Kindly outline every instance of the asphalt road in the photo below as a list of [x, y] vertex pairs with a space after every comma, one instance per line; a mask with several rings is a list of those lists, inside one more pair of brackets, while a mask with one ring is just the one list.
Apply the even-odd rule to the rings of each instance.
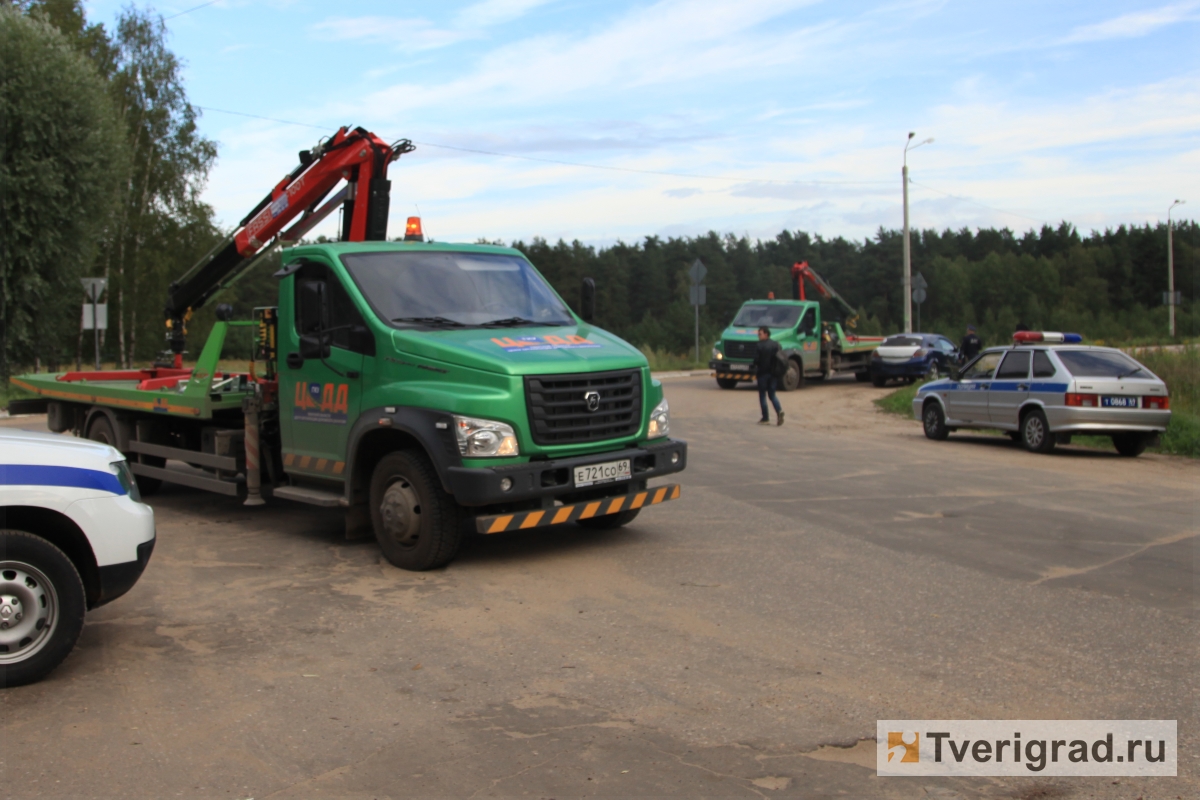
[[[391, 568], [372, 542], [344, 542], [338, 514], [287, 503], [256, 509], [192, 490], [170, 487], [154, 498], [160, 540], [147, 573], [129, 595], [90, 614], [77, 650], [46, 682], [0, 692], [2, 784], [7, 797], [66, 796], [175, 797], [625, 796], [1182, 798], [1200, 796], [1197, 762], [1197, 564], [1200, 474], [1192, 461], [1152, 455], [1133, 460], [1073, 447], [1036, 457], [997, 437], [956, 435], [943, 444], [926, 441], [916, 423], [875, 412], [873, 387], [839, 380], [782, 396], [788, 419], [783, 428], [757, 426], [757, 397], [749, 390], [719, 391], [709, 377], [667, 379], [674, 434], [691, 442], [682, 500], [651, 509], [622, 531], [548, 530], [482, 538], [447, 569], [419, 575]], [[896, 779], [874, 777], [874, 722], [886, 718], [1178, 719], [1180, 738], [1179, 778]]]

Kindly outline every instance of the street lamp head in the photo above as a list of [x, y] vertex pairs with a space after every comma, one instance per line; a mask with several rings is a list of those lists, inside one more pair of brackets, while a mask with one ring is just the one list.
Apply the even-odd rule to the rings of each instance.
[[924, 144], [933, 143], [935, 141], [933, 137], [929, 137], [920, 144]]
[[910, 131], [908, 134], [908, 139], [910, 140], [915, 137], [915, 132]]

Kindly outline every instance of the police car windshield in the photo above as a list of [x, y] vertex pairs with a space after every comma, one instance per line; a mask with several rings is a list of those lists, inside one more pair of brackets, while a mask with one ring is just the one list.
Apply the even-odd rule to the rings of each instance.
[[1055, 350], [1058, 358], [1074, 377], [1101, 378], [1116, 378], [1129, 377], [1148, 378], [1152, 377], [1151, 373], [1131, 358], [1121, 353], [1115, 352], [1091, 350]]
[[572, 325], [575, 319], [541, 276], [523, 258], [502, 254], [437, 251], [405, 252], [347, 253], [340, 258], [369, 303], [381, 319], [398, 326], [459, 327], [463, 326]]
[[744, 305], [732, 323], [735, 326], [781, 328], [789, 328], [795, 325], [803, 308], [799, 306], [777, 305]]

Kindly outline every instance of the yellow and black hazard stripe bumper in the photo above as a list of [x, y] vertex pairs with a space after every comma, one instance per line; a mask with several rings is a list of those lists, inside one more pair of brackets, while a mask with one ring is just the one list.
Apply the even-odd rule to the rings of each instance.
[[637, 493], [553, 508], [499, 515], [476, 517], [476, 528], [479, 533], [490, 534], [563, 524], [657, 504], [680, 498], [681, 485], [671, 484]]
[[730, 373], [723, 373], [719, 371], [714, 371], [713, 376], [719, 379], [731, 379], [741, 381], [752, 381], [757, 379], [755, 375], [742, 372]]

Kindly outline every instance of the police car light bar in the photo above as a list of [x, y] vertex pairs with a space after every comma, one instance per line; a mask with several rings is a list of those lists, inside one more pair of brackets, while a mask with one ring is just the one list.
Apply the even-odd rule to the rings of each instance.
[[1014, 341], [1020, 343], [1038, 342], [1045, 343], [1082, 343], [1082, 335], [1075, 333], [1020, 331], [1013, 334]]

